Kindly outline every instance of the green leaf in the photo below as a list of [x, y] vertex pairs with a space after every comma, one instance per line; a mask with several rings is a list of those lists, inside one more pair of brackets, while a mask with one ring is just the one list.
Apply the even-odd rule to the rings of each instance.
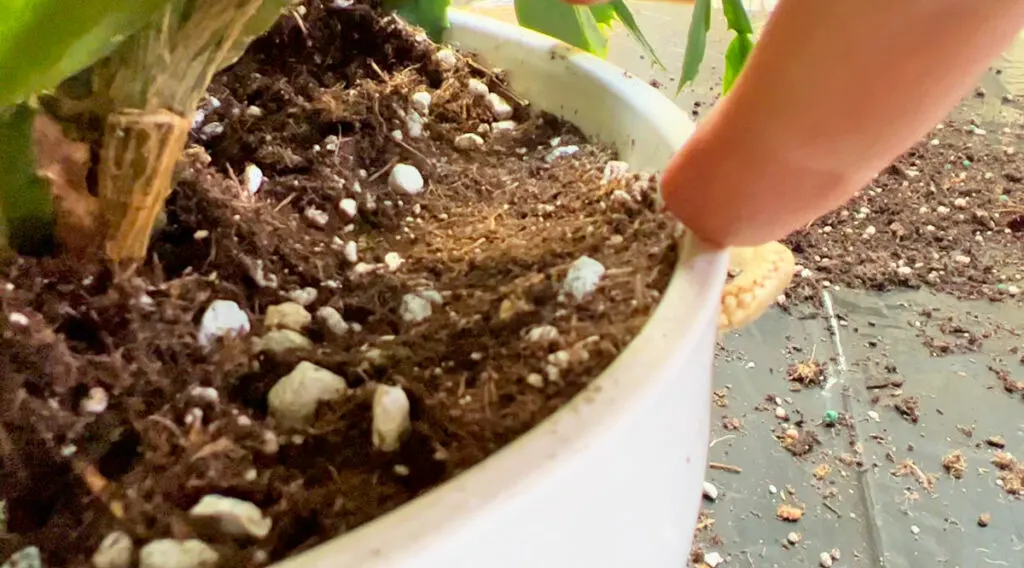
[[726, 65], [725, 66], [722, 91], [724, 96], [731, 89], [735, 81], [744, 67], [747, 60], [754, 46], [749, 34], [743, 33], [737, 33], [727, 49], [725, 56]]
[[139, 29], [165, 4], [167, 0], [2, 0], [0, 23], [0, 108], [26, 100], [30, 95], [54, 87], [67, 77], [80, 71], [112, 52], [119, 43]]
[[613, 0], [607, 4], [613, 11], [618, 20], [622, 22], [626, 29], [639, 44], [657, 66], [664, 69], [664, 65], [643, 33], [636, 21], [631, 11], [624, 0]]
[[36, 164], [32, 129], [34, 112], [26, 103], [0, 110], [0, 212], [10, 245], [20, 252], [36, 255], [47, 251], [53, 246], [53, 204], [49, 185], [36, 174]]
[[593, 11], [587, 7], [583, 7], [566, 4], [560, 0], [515, 0], [514, 5], [518, 21], [520, 25], [555, 38], [583, 50], [602, 57], [606, 56], [608, 43], [607, 34], [602, 31]]
[[747, 13], [742, 3], [742, 0], [723, 0], [723, 11], [728, 25], [728, 29], [735, 31], [740, 34], [753, 34], [753, 30]]
[[693, 12], [688, 34], [682, 70], [677, 93], [681, 92], [683, 88], [697, 77], [699, 69], [705, 55], [707, 34], [710, 29], [711, 15], [711, 5], [710, 0], [695, 0]]
[[590, 9], [595, 18], [596, 22], [600, 25], [611, 25], [616, 18], [616, 10], [608, 3], [602, 3], [600, 4], [595, 4], [590, 6]]
[[408, 22], [424, 29], [430, 38], [436, 42], [440, 42], [444, 33], [450, 26], [447, 12], [451, 0], [384, 0], [384, 9], [396, 11], [398, 15]]

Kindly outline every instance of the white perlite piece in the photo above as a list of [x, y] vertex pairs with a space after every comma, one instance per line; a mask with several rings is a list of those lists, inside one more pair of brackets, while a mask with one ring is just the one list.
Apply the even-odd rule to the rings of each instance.
[[410, 111], [406, 117], [406, 130], [410, 139], [418, 139], [423, 137], [425, 120], [417, 111]]
[[716, 486], [709, 482], [705, 481], [703, 484], [703, 495], [711, 501], [716, 501], [719, 495], [719, 491]]
[[495, 93], [491, 93], [486, 96], [486, 102], [489, 109], [496, 120], [501, 121], [510, 119], [513, 115], [514, 111], [510, 104], [503, 98], [499, 95]]
[[398, 270], [404, 262], [404, 259], [396, 252], [389, 252], [385, 254], [384, 263], [389, 271], [394, 272]]
[[432, 315], [432, 307], [430, 302], [418, 294], [407, 294], [402, 297], [399, 313], [404, 322], [413, 323], [418, 323], [424, 321]]
[[41, 554], [39, 550], [36, 546], [28, 546], [16, 552], [7, 559], [0, 567], [1, 568], [42, 568]]
[[309, 287], [305, 287], [300, 289], [289, 292], [287, 296], [290, 300], [304, 307], [308, 306], [315, 302], [318, 296], [318, 292], [316, 288]]
[[130, 568], [132, 564], [134, 551], [134, 545], [130, 536], [123, 531], [115, 531], [110, 533], [103, 539], [91, 558], [93, 568]]
[[480, 80], [472, 78], [467, 81], [467, 91], [474, 97], [486, 97], [490, 92], [488, 86]]
[[454, 68], [458, 62], [458, 58], [454, 51], [448, 49], [438, 50], [436, 57], [442, 69], [447, 70]]
[[269, 533], [272, 526], [272, 520], [264, 515], [260, 508], [248, 501], [216, 494], [210, 494], [205, 496], [189, 510], [189, 516], [196, 519], [213, 521], [220, 531], [227, 535], [237, 537], [251, 537], [257, 539], [264, 539]]
[[443, 305], [444, 299], [441, 293], [435, 290], [431, 289], [424, 289], [416, 292], [420, 297], [435, 305]]
[[411, 105], [414, 110], [422, 115], [427, 115], [429, 113], [432, 100], [432, 96], [428, 92], [420, 91], [411, 95], [410, 99]]
[[260, 189], [264, 181], [264, 175], [261, 169], [256, 164], [247, 164], [243, 173], [243, 182], [249, 194], [256, 194]]
[[629, 164], [623, 161], [612, 160], [606, 163], [603, 173], [601, 183], [603, 185], [617, 179], [625, 177], [629, 170]]
[[312, 320], [312, 315], [300, 304], [296, 302], [285, 302], [280, 304], [268, 307], [265, 314], [264, 324], [267, 329], [289, 329], [294, 331], [301, 332], [311, 324]]
[[261, 353], [266, 352], [276, 355], [280, 355], [292, 351], [312, 350], [314, 346], [313, 342], [303, 335], [295, 331], [288, 329], [276, 329], [267, 333], [262, 337], [253, 339], [253, 348], [256, 353]]
[[826, 552], [822, 552], [819, 556], [819, 563], [822, 568], [831, 568], [833, 565], [833, 559], [831, 555]]
[[82, 412], [92, 414], [100, 414], [105, 411], [109, 403], [109, 396], [106, 390], [101, 387], [97, 386], [89, 389], [88, 394], [80, 402], [79, 407]]
[[303, 214], [306, 220], [313, 226], [322, 228], [328, 224], [329, 220], [329, 216], [327, 212], [319, 210], [314, 207], [310, 207], [305, 210]]
[[344, 198], [339, 201], [338, 209], [349, 218], [355, 218], [358, 212], [358, 204], [355, 199], [349, 198]]
[[227, 300], [215, 300], [209, 305], [201, 319], [200, 326], [197, 337], [198, 343], [204, 348], [210, 348], [216, 339], [229, 335], [241, 336], [246, 334], [251, 330], [249, 318], [236, 302]]
[[316, 314], [318, 321], [332, 333], [337, 336], [343, 335], [349, 331], [350, 327], [338, 310], [329, 306], [323, 306], [317, 310]]
[[348, 241], [344, 243], [343, 251], [343, 255], [346, 260], [354, 265], [358, 260], [358, 244], [354, 241]]
[[578, 153], [579, 147], [575, 145], [569, 145], [565, 146], [561, 146], [554, 149], [545, 156], [544, 161], [550, 164], [559, 159], [564, 157], [568, 157]]
[[505, 120], [496, 122], [490, 124], [491, 132], [494, 133], [507, 132], [513, 130], [517, 127], [517, 123], [512, 120]]
[[139, 568], [213, 568], [218, 563], [220, 558], [218, 553], [203, 541], [196, 539], [181, 540], [171, 539], [161, 539], [150, 542], [141, 548], [139, 556]]
[[704, 558], [704, 563], [708, 565], [711, 568], [715, 568], [724, 562], [724, 558], [720, 554], [716, 552], [711, 552], [709, 553], [705, 553]]
[[526, 339], [531, 342], [538, 343], [548, 343], [557, 340], [560, 336], [560, 332], [555, 326], [548, 324], [541, 324], [531, 329], [527, 332]]
[[399, 448], [404, 438], [411, 430], [410, 403], [407, 395], [400, 386], [378, 385], [374, 394], [372, 409], [372, 444], [377, 449], [386, 452], [392, 452]]
[[317, 407], [320, 402], [334, 400], [343, 397], [349, 390], [343, 378], [328, 370], [306, 361], [297, 364], [292, 372], [278, 380], [268, 394], [268, 405], [270, 413], [280, 426], [286, 429], [300, 429], [310, 426], [314, 420]]
[[570, 296], [579, 301], [594, 292], [606, 269], [599, 261], [587, 256], [582, 256], [572, 263], [562, 285], [561, 297]]
[[466, 133], [458, 136], [454, 139], [454, 144], [457, 149], [465, 151], [474, 150], [482, 148], [484, 144], [483, 138], [477, 134], [471, 133]]
[[409, 164], [399, 163], [394, 166], [389, 174], [388, 183], [390, 188], [394, 191], [410, 195], [417, 195], [423, 192], [424, 186], [424, 180], [419, 170], [415, 167]]

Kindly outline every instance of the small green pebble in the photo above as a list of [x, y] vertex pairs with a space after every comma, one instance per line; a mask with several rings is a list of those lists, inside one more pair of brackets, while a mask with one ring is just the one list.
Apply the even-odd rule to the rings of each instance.
[[999, 201], [1002, 202], [1008, 202], [1009, 200], [1009, 196], [1005, 195], [1000, 195], [999, 197]]
[[965, 168], [970, 168], [972, 164], [971, 161], [965, 159], [962, 163]]
[[949, 170], [952, 168], [951, 164], [948, 164], [948, 163], [944, 165], [944, 169]]
[[827, 410], [824, 415], [823, 420], [826, 425], [832, 425], [836, 423], [838, 419], [838, 413], [833, 410]]
[[1007, 284], [1003, 283], [999, 283], [1001, 284], [997, 284], [997, 289], [1001, 291], [1003, 291], [1007, 289], [1008, 288]]

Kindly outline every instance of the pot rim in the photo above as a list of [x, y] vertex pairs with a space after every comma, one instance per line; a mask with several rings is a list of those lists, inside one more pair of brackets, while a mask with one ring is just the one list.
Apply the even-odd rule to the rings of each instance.
[[[664, 295], [640, 333], [600, 375], [559, 410], [475, 466], [388, 513], [320, 545], [274, 564], [273, 568], [299, 568], [353, 566], [364, 568], [393, 567], [415, 559], [417, 550], [436, 542], [440, 534], [463, 530], [494, 505], [506, 505], [552, 472], [562, 456], [586, 451], [592, 441], [614, 425], [652, 385], [665, 379], [652, 370], [680, 365], [688, 356], [687, 338], [714, 329], [727, 268], [727, 253], [695, 243], [679, 243], [680, 257]], [[687, 113], [643, 80], [606, 61], [537, 32], [454, 8], [448, 12], [452, 28], [493, 36], [499, 41], [520, 44], [531, 52], [544, 51], [567, 60], [568, 64], [647, 116], [653, 116], [652, 131], [673, 149], [680, 147], [695, 129]]]

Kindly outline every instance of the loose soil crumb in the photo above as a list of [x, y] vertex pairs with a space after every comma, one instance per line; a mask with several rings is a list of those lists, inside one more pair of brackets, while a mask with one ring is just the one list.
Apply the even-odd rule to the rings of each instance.
[[[7, 531], [0, 540], [0, 560], [28, 545], [40, 546], [46, 566], [83, 566], [108, 532], [122, 529], [139, 545], [163, 537], [207, 539], [229, 566], [273, 562], [356, 528], [481, 461], [559, 408], [607, 366], [640, 330], [667, 284], [676, 256], [672, 222], [656, 211], [656, 179], [635, 173], [602, 185], [604, 165], [616, 156], [606, 148], [588, 143], [574, 126], [519, 106], [498, 75], [464, 60], [442, 72], [433, 45], [364, 3], [330, 11], [309, 1], [302, 22], [285, 17], [233, 67], [217, 77], [205, 104], [149, 260], [130, 274], [112, 274], [102, 267], [55, 258], [15, 258], [2, 267], [0, 294], [0, 485], [7, 512]], [[314, 348], [284, 353], [254, 353], [250, 338], [228, 339], [209, 352], [197, 343], [197, 329], [206, 306], [217, 299], [237, 302], [252, 323], [252, 337], [264, 334], [267, 307], [300, 299], [311, 314], [331, 307], [345, 320], [319, 318], [302, 331]], [[321, 405], [308, 431], [286, 432], [268, 416], [267, 391], [304, 360], [344, 378], [349, 395]], [[201, 531], [185, 513], [204, 496], [215, 493], [252, 502], [273, 522], [270, 533], [253, 546]], [[410, 398], [412, 429], [396, 453], [376, 452], [371, 442], [371, 401], [377, 384], [400, 385]], [[570, 264], [585, 254], [608, 268], [596, 291], [579, 302], [558, 297]], [[511, 102], [516, 127], [493, 133], [491, 110], [464, 87], [474, 77]], [[427, 181], [419, 195], [398, 194], [387, 178], [398, 162], [416, 166]], [[411, 94], [429, 92], [432, 98], [416, 138]], [[453, 140], [464, 133], [479, 133], [483, 147], [459, 150]], [[406, 310], [427, 305], [431, 315], [411, 321]], [[551, 159], [555, 148], [579, 148], [571, 158]], [[541, 324], [558, 331], [532, 334]], [[430, 301], [402, 301], [409, 293]]]
[[801, 507], [792, 505], [785, 503], [780, 503], [777, 508], [776, 515], [778, 519], [789, 522], [797, 522], [804, 516], [804, 509]]
[[787, 368], [787, 380], [797, 383], [802, 386], [818, 386], [822, 384], [824, 375], [823, 368], [816, 359], [812, 358], [806, 361], [792, 364]]
[[949, 475], [956, 479], [962, 479], [966, 470], [967, 463], [962, 451], [960, 450], [956, 450], [943, 458], [942, 465]]
[[1024, 241], [1024, 177], [1014, 146], [1019, 142], [1011, 132], [985, 133], [972, 124], [948, 120], [882, 172], [849, 203], [790, 236], [785, 242], [793, 249], [799, 264], [798, 275], [787, 293], [794, 300], [820, 305], [820, 288], [829, 286], [878, 291], [926, 286], [965, 299], [1024, 299], [1024, 256], [1019, 255]]

